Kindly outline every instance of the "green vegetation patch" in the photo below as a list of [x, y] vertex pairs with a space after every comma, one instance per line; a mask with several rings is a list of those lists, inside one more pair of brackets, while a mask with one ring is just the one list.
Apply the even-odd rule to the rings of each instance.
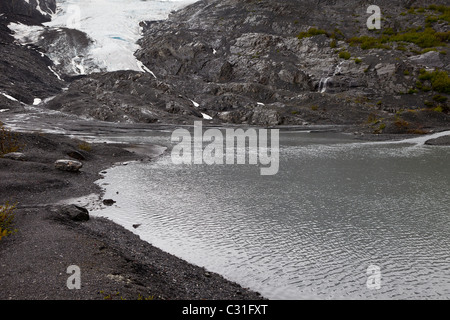
[[311, 28], [308, 31], [304, 32], [300, 32], [297, 36], [297, 37], [299, 40], [319, 35], [324, 35], [329, 36], [327, 31], [322, 29], [314, 28], [315, 27]]
[[428, 7], [429, 10], [435, 11], [440, 16], [436, 17], [440, 20], [445, 21], [448, 23], [450, 22], [450, 6], [441, 5], [437, 5], [433, 4]]
[[5, 128], [3, 124], [3, 123], [0, 122], [0, 157], [8, 153], [16, 152], [20, 151], [23, 147], [23, 145], [19, 142], [18, 137], [18, 136], [9, 129]]
[[433, 90], [440, 93], [450, 94], [450, 78], [447, 71], [436, 70], [430, 72], [423, 69], [420, 71], [419, 80], [422, 81], [430, 81], [432, 90]]
[[364, 36], [351, 38], [346, 41], [352, 46], [359, 46], [364, 50], [377, 48], [380, 49], [390, 49], [389, 43], [400, 43], [400, 47], [404, 49], [403, 43], [412, 43], [424, 49], [427, 48], [432, 48], [446, 46], [449, 41], [450, 35], [450, 31], [442, 32], [438, 32], [430, 27], [425, 29], [421, 28], [410, 29], [403, 32], [396, 32], [391, 28], [384, 31], [382, 35], [378, 37]]
[[14, 224], [14, 216], [15, 216], [14, 212], [16, 208], [16, 205], [11, 205], [8, 203], [5, 204], [0, 206], [0, 240], [10, 235], [17, 231], [13, 228]]
[[339, 54], [339, 58], [343, 59], [348, 60], [350, 59], [351, 55], [349, 52], [345, 51], [341, 51]]
[[353, 37], [347, 40], [348, 43], [352, 46], [359, 46], [363, 49], [365, 50], [372, 49], [390, 49], [390, 46], [387, 45], [388, 40], [384, 37], [377, 38], [377, 37], [366, 36], [362, 36], [360, 37]]

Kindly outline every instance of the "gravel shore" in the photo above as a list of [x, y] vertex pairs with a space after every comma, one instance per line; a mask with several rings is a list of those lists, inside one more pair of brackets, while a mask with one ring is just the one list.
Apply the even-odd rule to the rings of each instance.
[[[27, 300], [34, 299], [63, 300], [120, 299], [135, 300], [143, 298], [173, 300], [253, 300], [262, 299], [261, 295], [225, 279], [219, 275], [193, 265], [162, 251], [143, 241], [139, 237], [107, 219], [91, 218], [84, 222], [76, 222], [61, 213], [61, 200], [95, 194], [101, 195], [101, 188], [93, 182], [101, 178], [100, 172], [120, 162], [136, 160], [152, 161], [148, 154], [126, 151], [133, 150], [133, 146], [110, 144], [93, 144], [88, 152], [80, 150], [80, 141], [60, 135], [32, 133], [20, 133], [20, 140], [25, 146], [23, 151], [25, 158], [21, 160], [0, 158], [0, 203], [17, 203], [15, 214], [15, 227], [18, 231], [0, 241], [0, 299]], [[66, 154], [76, 151], [84, 157], [83, 166], [79, 173], [67, 172], [55, 169], [54, 162], [59, 159], [72, 159]], [[68, 289], [67, 282], [71, 274], [66, 271], [73, 264], [80, 268], [81, 289]], [[145, 150], [151, 151], [151, 146]]]

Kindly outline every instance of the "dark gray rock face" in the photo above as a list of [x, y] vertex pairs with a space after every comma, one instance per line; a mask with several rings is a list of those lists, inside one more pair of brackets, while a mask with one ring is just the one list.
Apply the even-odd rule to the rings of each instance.
[[8, 15], [9, 18], [13, 21], [18, 21], [30, 24], [35, 24], [50, 21], [50, 14], [56, 11], [56, 0], [31, 0], [27, 1], [23, 0], [2, 0], [0, 3], [0, 12]]
[[[24, 46], [14, 43], [11, 31], [8, 27], [9, 23], [14, 22], [19, 22], [32, 25], [38, 25], [43, 22], [50, 20], [50, 15], [45, 14], [56, 11], [56, 4], [55, 0], [30, 0], [28, 4], [25, 0], [2, 0], [0, 3], [0, 93], [6, 93], [21, 102], [28, 104], [32, 104], [35, 97], [43, 98], [58, 94], [64, 85], [49, 68], [53, 63], [46, 57], [34, 46], [30, 45]], [[9, 101], [5, 101], [4, 97], [0, 97], [0, 109], [7, 108], [16, 109], [20, 109], [20, 104]]]
[[[448, 70], [450, 64], [449, 55], [437, 52], [419, 55], [393, 48], [364, 50], [349, 44], [349, 39], [356, 36], [373, 36], [366, 26], [368, 5], [379, 5], [383, 13], [383, 24], [379, 34], [390, 28], [399, 31], [425, 24], [419, 16], [412, 17], [404, 14], [411, 7], [428, 7], [429, 3], [425, 1], [348, 1], [344, 0], [326, 1], [267, 1], [203, 0], [171, 15], [167, 21], [156, 21], [142, 23], [146, 32], [135, 55], [164, 82], [175, 84], [180, 93], [194, 100], [211, 115], [223, 122], [269, 125], [313, 123], [356, 124], [366, 120], [370, 114], [375, 113], [382, 117], [392, 115], [406, 106], [419, 109], [425, 107], [424, 102], [430, 94], [404, 95], [415, 86], [420, 69], [437, 67]], [[324, 30], [328, 33], [300, 39], [295, 36], [313, 27]], [[338, 56], [341, 51], [350, 51], [351, 58], [346, 60]], [[446, 31], [442, 23], [433, 26], [438, 31]], [[423, 50], [411, 44], [411, 50]]]
[[29, 104], [33, 103], [34, 98], [44, 98], [58, 94], [65, 83], [61, 82], [49, 68], [53, 64], [48, 58], [44, 57], [33, 49], [11, 43], [12, 44], [0, 45], [0, 84], [1, 92], [4, 92], [22, 102]]
[[193, 119], [202, 119], [202, 115], [190, 100], [179, 95], [178, 91], [171, 86], [156, 79], [151, 74], [131, 71], [117, 71], [119, 72], [99, 73], [84, 77], [72, 83], [69, 90], [57, 96], [47, 104], [48, 108], [90, 117], [101, 121], [154, 123], [161, 119], [165, 119], [169, 122], [176, 123]]

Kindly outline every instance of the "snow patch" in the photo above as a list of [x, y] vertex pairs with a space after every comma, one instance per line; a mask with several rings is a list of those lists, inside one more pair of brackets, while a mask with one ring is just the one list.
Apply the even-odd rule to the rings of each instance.
[[5, 93], [0, 93], [7, 98], [7, 99], [18, 102], [19, 101], [15, 98]]
[[52, 66], [48, 66], [48, 68], [58, 79], [62, 81], [61, 77], [58, 75], [59, 74], [55, 72], [51, 67]]
[[211, 120], [214, 119], [210, 116], [204, 113], [201, 113], [203, 117], [203, 119], [207, 120]]
[[192, 100], [189, 100], [193, 103], [194, 107], [198, 108], [200, 105], [196, 102]]

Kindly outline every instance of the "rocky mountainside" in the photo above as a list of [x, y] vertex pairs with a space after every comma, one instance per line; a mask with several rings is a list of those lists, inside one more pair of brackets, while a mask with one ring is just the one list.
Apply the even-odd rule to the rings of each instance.
[[[168, 21], [147, 23], [145, 36], [136, 55], [150, 69], [167, 82], [176, 85], [184, 95], [192, 97], [209, 114], [226, 122], [269, 125], [314, 123], [357, 124], [369, 123], [378, 125], [374, 130], [418, 130], [430, 123], [442, 125], [448, 124], [449, 65], [448, 44], [449, 36], [448, 21], [449, 7], [430, 7], [429, 2], [420, 1], [349, 1], [209, 1], [200, 2], [172, 15]], [[445, 71], [443, 88], [437, 89], [430, 83], [421, 83], [421, 72], [437, 68]], [[370, 31], [366, 26], [368, 6], [376, 3], [382, 10], [381, 30]], [[422, 37], [430, 41], [422, 41]]]
[[[136, 122], [191, 123], [195, 120], [212, 117], [211, 122], [270, 126], [277, 125], [339, 124], [361, 126], [361, 130], [377, 133], [424, 133], [431, 129], [449, 127], [450, 56], [448, 47], [450, 32], [448, 28], [450, 9], [446, 1], [395, 1], [297, 0], [272, 1], [266, 0], [203, 0], [174, 13], [166, 21], [148, 21], [140, 23], [145, 32], [135, 56], [153, 73], [127, 71], [94, 73], [75, 80], [65, 77], [64, 69], [58, 69], [62, 79], [69, 80], [68, 89], [49, 102], [46, 107], [107, 121]], [[34, 80], [25, 87], [16, 79], [1, 79], [1, 89], [24, 102], [30, 101], [30, 95], [52, 95], [64, 85], [47, 71], [49, 62], [43, 57], [21, 57], [20, 61], [35, 61], [25, 82]], [[371, 4], [381, 8], [381, 29], [368, 30], [367, 21], [372, 13], [367, 11]], [[2, 31], [4, 42], [0, 50], [23, 52], [38, 55], [36, 51], [12, 44], [9, 36]], [[59, 48], [63, 45], [60, 38], [47, 36], [38, 44], [41, 52], [48, 53], [57, 41]], [[51, 81], [39, 81], [41, 73]], [[48, 10], [52, 10], [52, 1], [46, 1]], [[38, 23], [38, 18], [28, 14], [28, 18]]]
[[[48, 97], [60, 93], [64, 84], [55, 75], [49, 68], [53, 63], [34, 44], [22, 45], [15, 42], [11, 31], [8, 27], [11, 22], [20, 23], [28, 25], [37, 25], [43, 22], [51, 20], [50, 14], [56, 10], [56, 4], [55, 0], [1, 0], [0, 5], [0, 109], [14, 109], [21, 108], [19, 101], [28, 104], [32, 104], [35, 97]], [[1, 93], [5, 94], [17, 100], [9, 99], [2, 95]]]

